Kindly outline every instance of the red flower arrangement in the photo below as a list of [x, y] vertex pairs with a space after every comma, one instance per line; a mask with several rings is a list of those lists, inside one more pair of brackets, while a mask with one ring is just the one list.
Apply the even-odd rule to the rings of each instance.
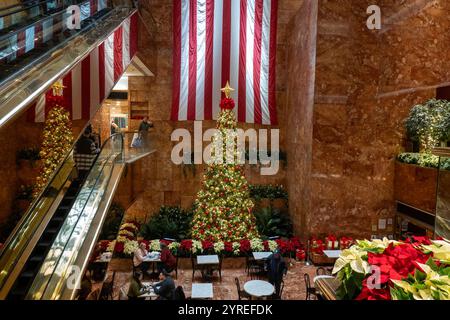
[[235, 103], [233, 99], [229, 98], [223, 98], [220, 103], [220, 108], [226, 110], [233, 110], [235, 107]]
[[324, 244], [323, 240], [319, 239], [313, 237], [311, 240], [311, 251], [314, 253], [322, 255], [324, 250], [326, 249], [325, 242]]
[[180, 248], [185, 251], [190, 251], [192, 248], [192, 240], [182, 240], [180, 244]]
[[299, 249], [296, 251], [296, 255], [295, 255], [297, 260], [300, 261], [304, 261], [306, 258], [306, 254], [305, 250], [301, 249]]
[[202, 241], [202, 247], [204, 251], [208, 251], [214, 249], [214, 243], [210, 241]]
[[241, 240], [240, 243], [240, 252], [245, 254], [246, 253], [247, 253], [251, 251], [251, 245], [249, 240]]
[[114, 252], [119, 253], [117, 254], [122, 254], [124, 251], [124, 243], [122, 242], [118, 242], [118, 240], [115, 244]]

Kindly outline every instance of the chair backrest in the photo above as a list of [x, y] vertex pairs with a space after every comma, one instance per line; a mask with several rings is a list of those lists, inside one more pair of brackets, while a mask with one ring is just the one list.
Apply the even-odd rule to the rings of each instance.
[[310, 278], [309, 274], [305, 273], [304, 276], [304, 278], [306, 289], [310, 289], [311, 287]]
[[241, 300], [241, 296], [240, 283], [238, 278], [236, 277], [235, 276], [235, 280], [238, 296], [239, 300]]
[[277, 298], [282, 299], [283, 292], [284, 288], [284, 281], [282, 281], [281, 284], [280, 288], [279, 297]]
[[89, 294], [86, 298], [86, 300], [98, 300], [100, 291], [101, 290], [97, 289], [95, 290], [90, 293]]
[[186, 300], [186, 297], [183, 289], [182, 286], [178, 286], [178, 287], [174, 289], [173, 296], [173, 300]]

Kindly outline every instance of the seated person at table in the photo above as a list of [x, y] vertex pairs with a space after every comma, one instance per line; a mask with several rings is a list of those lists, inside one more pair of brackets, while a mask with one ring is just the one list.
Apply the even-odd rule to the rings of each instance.
[[128, 292], [128, 294], [127, 295], [129, 300], [143, 300], [143, 298], [139, 298], [139, 297], [142, 293], [141, 292], [141, 288], [142, 290], [143, 286], [140, 280], [140, 275], [135, 273], [132, 278]]
[[276, 249], [273, 254], [269, 256], [266, 262], [266, 266], [268, 271], [268, 278], [270, 283], [275, 286], [275, 293], [277, 297], [279, 297], [281, 284], [283, 280], [283, 276], [287, 273], [287, 266], [279, 250], [280, 249]]
[[159, 276], [160, 282], [157, 283], [153, 285], [154, 292], [158, 295], [158, 300], [172, 300], [173, 298], [173, 293], [175, 289], [175, 284], [174, 280], [170, 277], [170, 274], [163, 270], [163, 272], [161, 272]]
[[142, 272], [147, 273], [148, 265], [144, 263], [143, 263], [145, 258], [148, 254], [145, 243], [141, 243], [139, 246], [139, 247], [134, 253], [133, 260], [133, 264], [135, 268], [139, 268]]
[[158, 263], [158, 270], [160, 273], [164, 270], [169, 273], [170, 273], [175, 269], [176, 265], [176, 259], [172, 254], [170, 250], [166, 244], [165, 243], [161, 243], [161, 253], [160, 258], [161, 262]]

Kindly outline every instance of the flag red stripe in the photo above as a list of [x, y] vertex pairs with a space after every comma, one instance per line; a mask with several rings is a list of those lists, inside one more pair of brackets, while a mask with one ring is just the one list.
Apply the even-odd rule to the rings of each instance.
[[17, 46], [18, 48], [17, 53], [17, 57], [22, 55], [25, 54], [25, 42], [26, 36], [25, 31], [21, 31], [17, 33]]
[[254, 121], [258, 124], [262, 124], [261, 98], [261, 88], [260, 84], [261, 76], [261, 57], [262, 35], [263, 4], [263, 0], [256, 0], [255, 5], [255, 24], [254, 49], [254, 60], [253, 78], [254, 100]]
[[230, 70], [231, 48], [231, 0], [223, 0], [223, 18], [222, 51], [222, 87], [225, 87], [226, 83], [230, 80]]
[[98, 52], [99, 62], [99, 103], [102, 103], [105, 98], [105, 46], [104, 42], [100, 44]]
[[173, 40], [174, 51], [173, 60], [173, 99], [172, 112], [171, 119], [174, 121], [178, 120], [179, 109], [180, 99], [180, 92], [181, 70], [181, 0], [174, 0], [173, 26], [174, 35]]
[[34, 47], [36, 48], [42, 43], [43, 37], [43, 33], [42, 22], [40, 22], [35, 25], [35, 36]]
[[64, 106], [66, 109], [70, 114], [70, 118], [73, 119], [73, 113], [72, 92], [72, 72], [69, 72], [63, 79], [63, 86], [65, 86], [64, 91], [63, 89]]
[[197, 74], [197, 0], [190, 0], [189, 25], [190, 48], [189, 57], [189, 84], [188, 105], [188, 109], [187, 120], [195, 120], [196, 116], [196, 96]]
[[277, 42], [278, 8], [278, 0], [272, 0], [271, 5], [271, 21], [270, 26], [271, 30], [270, 35], [270, 48], [269, 55], [270, 53], [269, 70], [269, 102], [270, 120], [272, 125], [277, 125], [278, 123], [276, 107], [276, 60]]
[[91, 82], [90, 75], [90, 55], [88, 55], [82, 62], [81, 73], [82, 73], [81, 77], [82, 107], [82, 119], [86, 119], [86, 120], [90, 119], [91, 116], [90, 111], [91, 107], [90, 105], [91, 95], [90, 88], [91, 90], [90, 80]]
[[36, 108], [37, 102], [35, 102], [28, 108], [27, 113], [27, 121], [30, 122], [35, 122], [36, 116]]
[[239, 67], [238, 102], [238, 122], [246, 122], [246, 44], [247, 12], [247, 0], [241, 0], [240, 23], [240, 44], [239, 63]]
[[95, 14], [97, 11], [97, 0], [90, 0], [90, 14], [91, 16], [95, 15]]
[[114, 82], [117, 82], [121, 76], [123, 72], [123, 28], [121, 25], [119, 28], [115, 30], [114, 35]]
[[205, 75], [205, 95], [204, 100], [205, 108], [204, 112], [205, 120], [211, 120], [213, 117], [212, 113], [213, 107], [212, 108], [213, 86], [213, 45], [214, 23], [214, 0], [207, 0], [206, 7], [206, 52]]
[[137, 52], [138, 42], [138, 15], [139, 14], [135, 13], [130, 17], [130, 59], [132, 59], [136, 53]]

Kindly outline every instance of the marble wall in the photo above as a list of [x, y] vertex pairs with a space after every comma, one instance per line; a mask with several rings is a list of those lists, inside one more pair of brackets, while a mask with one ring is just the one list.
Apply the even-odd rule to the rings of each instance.
[[404, 149], [404, 130], [403, 123], [413, 105], [435, 96], [436, 88], [449, 82], [448, 53], [449, 36], [447, 31], [450, 21], [447, 17], [449, 1], [384, 1], [381, 5], [384, 23], [382, 30], [367, 30], [366, 25], [366, 9], [372, 1], [319, 1], [314, 118], [311, 183], [311, 207], [306, 222], [309, 234], [324, 234], [328, 233], [345, 234], [361, 237], [373, 235], [372, 226], [379, 218], [390, 218], [395, 213], [394, 190], [394, 167], [396, 155]]

